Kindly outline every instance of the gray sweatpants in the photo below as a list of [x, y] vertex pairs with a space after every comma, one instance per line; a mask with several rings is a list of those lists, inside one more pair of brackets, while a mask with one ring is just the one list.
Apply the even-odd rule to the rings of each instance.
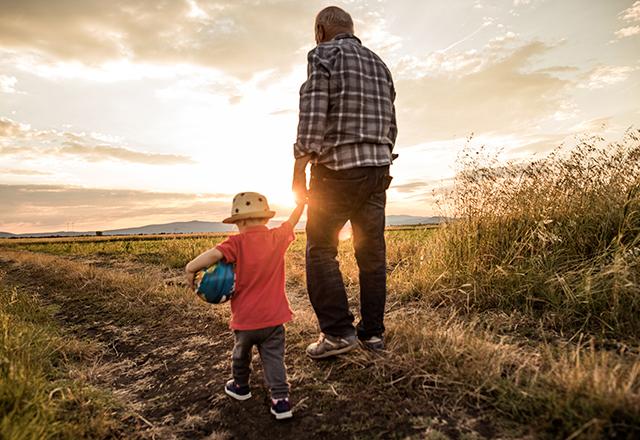
[[252, 350], [254, 345], [257, 346], [262, 363], [265, 382], [271, 393], [273, 400], [288, 397], [289, 393], [289, 385], [287, 381], [286, 368], [284, 363], [285, 341], [285, 330], [283, 325], [277, 326], [254, 330], [234, 330], [235, 342], [232, 358], [232, 371], [235, 382], [241, 386], [248, 385], [251, 371]]

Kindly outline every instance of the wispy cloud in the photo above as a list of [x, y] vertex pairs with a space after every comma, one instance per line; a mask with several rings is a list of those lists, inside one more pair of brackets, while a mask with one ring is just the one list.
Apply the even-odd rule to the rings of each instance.
[[626, 66], [599, 66], [588, 74], [584, 82], [579, 85], [579, 87], [591, 89], [599, 89], [618, 83], [625, 81], [631, 73], [637, 71], [638, 67]]
[[485, 17], [482, 24], [476, 29], [467, 35], [460, 39], [452, 43], [448, 46], [440, 51], [441, 53], [445, 53], [449, 51], [455, 47], [471, 39], [478, 34], [494, 23], [494, 19], [490, 17]]
[[17, 79], [13, 76], [4, 75], [0, 75], [0, 93], [12, 94], [19, 93], [15, 87], [17, 83]]
[[493, 41], [480, 53], [451, 54], [443, 58], [445, 66], [450, 60], [452, 67], [438, 68], [434, 62], [433, 69], [427, 71], [427, 75], [414, 78], [400, 78], [397, 83], [400, 136], [403, 143], [411, 144], [426, 140], [449, 139], [466, 136], [470, 133], [496, 132], [512, 132], [529, 128], [543, 120], [550, 119], [565, 102], [571, 81], [555, 74], [570, 66], [553, 66], [538, 70], [532, 69], [531, 65], [535, 59], [550, 52], [554, 47], [538, 41], [516, 44], [517, 40], [511, 37], [500, 41]]
[[169, 154], [161, 154], [135, 151], [122, 147], [107, 145], [88, 145], [77, 142], [73, 142], [65, 141], [63, 145], [57, 148], [57, 153], [68, 155], [85, 159], [91, 161], [98, 161], [114, 159], [130, 162], [152, 165], [171, 165], [189, 163], [193, 163], [193, 160], [184, 156]]
[[189, 1], [117, 0], [106, 2], [99, 0], [69, 1], [57, 2], [54, 7], [48, 2], [40, 0], [22, 0], [3, 4], [0, 19], [0, 47], [27, 52], [34, 56], [44, 55], [49, 61], [79, 61], [89, 66], [124, 59], [140, 62], [197, 64], [225, 71], [234, 75], [246, 77], [260, 70], [276, 67], [288, 68], [296, 60], [301, 46], [312, 43], [313, 19], [318, 7], [316, 3], [290, 0], [274, 2], [258, 2], [249, 0], [227, 1]]
[[[632, 6], [624, 10], [619, 14], [619, 18], [624, 21], [628, 23], [633, 23], [640, 22], [640, 0], [634, 2]], [[615, 32], [615, 36], [619, 39], [625, 38], [640, 34], [640, 25], [633, 25], [622, 28]]]
[[4, 207], [0, 212], [0, 229], [12, 232], [38, 232], [65, 229], [68, 223], [72, 222], [77, 230], [104, 229], [119, 227], [137, 226], [156, 221], [164, 222], [196, 219], [214, 221], [220, 220], [228, 213], [231, 196], [224, 194], [191, 194], [152, 192], [129, 190], [95, 189], [60, 185], [0, 185], [0, 198]]
[[634, 2], [632, 6], [626, 9], [619, 14], [623, 20], [631, 22], [640, 21], [640, 0]]
[[51, 173], [43, 171], [27, 169], [0, 169], [0, 174], [20, 175], [23, 176], [46, 176], [51, 174]]
[[0, 139], [5, 138], [9, 138], [22, 137], [24, 133], [29, 130], [29, 126], [24, 124], [20, 124], [8, 118], [0, 117]]
[[92, 162], [99, 161], [116, 160], [151, 165], [172, 165], [194, 163], [191, 158], [179, 155], [154, 153], [134, 150], [127, 147], [107, 143], [98, 136], [84, 133], [61, 132], [54, 130], [35, 130], [26, 124], [22, 124], [7, 118], [0, 118], [0, 154], [18, 156], [58, 156], [62, 155]]
[[624, 38], [640, 34], [640, 25], [634, 25], [636, 26], [631, 26], [623, 28], [615, 32], [616, 37], [620, 38]]

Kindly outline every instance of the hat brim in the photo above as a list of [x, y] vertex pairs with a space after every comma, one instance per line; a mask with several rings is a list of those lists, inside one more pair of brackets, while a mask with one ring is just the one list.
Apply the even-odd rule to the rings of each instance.
[[229, 224], [233, 224], [239, 221], [254, 218], [265, 218], [269, 219], [275, 216], [275, 211], [255, 211], [253, 212], [249, 212], [238, 214], [233, 215], [230, 217], [223, 219], [223, 223]]

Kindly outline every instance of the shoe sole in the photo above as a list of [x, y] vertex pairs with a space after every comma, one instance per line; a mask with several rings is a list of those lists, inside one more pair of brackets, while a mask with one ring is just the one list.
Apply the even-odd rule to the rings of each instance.
[[315, 359], [321, 359], [334, 356], [341, 354], [346, 353], [356, 348], [358, 344], [354, 344], [352, 345], [346, 346], [342, 348], [330, 351], [325, 352], [319, 355], [314, 355], [310, 353], [307, 351], [306, 353], [310, 358]]
[[384, 351], [385, 347], [384, 342], [374, 344], [370, 344], [363, 341], [360, 341], [361, 346], [369, 351], [378, 352]]
[[270, 410], [271, 414], [273, 414], [277, 420], [287, 419], [293, 417], [293, 415], [292, 411], [282, 412], [284, 413], [278, 413], [271, 408]]
[[231, 391], [225, 387], [225, 393], [231, 397], [232, 397], [237, 400], [242, 401], [249, 399], [252, 396], [250, 391], [248, 394], [244, 395], [237, 394], [232, 391]]

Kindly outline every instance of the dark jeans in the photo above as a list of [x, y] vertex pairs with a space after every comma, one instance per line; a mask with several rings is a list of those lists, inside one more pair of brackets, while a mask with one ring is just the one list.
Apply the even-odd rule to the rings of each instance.
[[240, 386], [248, 385], [250, 376], [253, 346], [257, 346], [262, 363], [265, 382], [270, 391], [273, 398], [278, 399], [288, 397], [289, 393], [289, 387], [284, 359], [285, 347], [285, 330], [283, 324], [278, 326], [255, 330], [234, 330], [235, 342], [232, 357], [232, 371], [235, 382]]
[[361, 319], [357, 326], [357, 336], [362, 339], [382, 335], [384, 331], [383, 321], [386, 296], [386, 262], [384, 233], [385, 221], [386, 190], [391, 180], [388, 167], [366, 167], [335, 171], [322, 166], [312, 166], [308, 207], [306, 265], [307, 289], [322, 332], [329, 335], [342, 337], [356, 334], [353, 324], [354, 318], [350, 310], [342, 277], [337, 259], [338, 233], [349, 219], [352, 225], [355, 254], [359, 270]]

